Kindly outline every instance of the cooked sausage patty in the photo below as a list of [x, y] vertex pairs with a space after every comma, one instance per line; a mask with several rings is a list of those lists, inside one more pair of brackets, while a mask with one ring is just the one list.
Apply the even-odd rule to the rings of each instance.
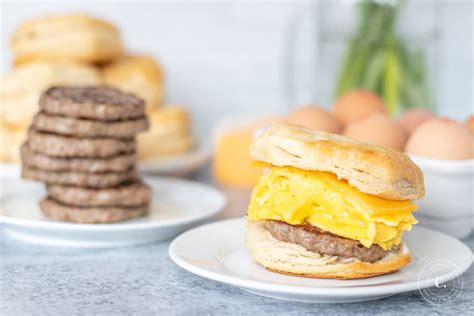
[[356, 258], [362, 261], [374, 262], [384, 257], [387, 252], [377, 245], [373, 245], [368, 248], [364, 246], [358, 241], [338, 236], [324, 231], [310, 225], [290, 225], [286, 223], [278, 221], [266, 221], [265, 226], [272, 236], [279, 240], [292, 243], [297, 244], [310, 251], [345, 258]]
[[106, 207], [79, 207], [62, 204], [50, 198], [46, 198], [40, 201], [40, 209], [49, 218], [62, 221], [67, 221], [81, 223], [107, 223], [121, 221], [138, 217], [145, 215], [148, 211], [148, 205], [129, 207], [112, 206]]
[[120, 172], [125, 172], [129, 170], [134, 166], [136, 159], [135, 153], [125, 154], [103, 159], [87, 158], [67, 158], [53, 157], [32, 151], [27, 142], [21, 146], [21, 156], [23, 165], [34, 169], [38, 169], [46, 171], [73, 171], [89, 173]]
[[135, 152], [136, 144], [134, 139], [95, 138], [79, 138], [39, 132], [33, 129], [30, 129], [28, 135], [28, 141], [30, 148], [36, 152], [55, 157], [84, 158], [107, 158], [122, 154]]
[[148, 129], [148, 120], [144, 117], [133, 119], [107, 122], [87, 119], [83, 119], [60, 116], [55, 116], [40, 112], [34, 116], [32, 124], [33, 128], [39, 131], [53, 133], [61, 135], [80, 137], [100, 137], [123, 138], [132, 138], [137, 134]]
[[53, 87], [44, 92], [39, 100], [40, 108], [45, 112], [54, 115], [58, 115], [76, 118], [86, 118], [107, 121], [111, 121], [145, 117], [145, 108], [143, 100], [140, 99], [131, 94], [125, 93], [117, 89], [103, 86], [104, 87]]
[[111, 188], [95, 189], [72, 186], [68, 186], [52, 184], [47, 185], [46, 188], [48, 195], [55, 200], [62, 203], [70, 205], [81, 206], [140, 206], [149, 204], [151, 194], [150, 189], [147, 185], [140, 182], [136, 182]]
[[57, 184], [95, 188], [100, 188], [113, 187], [125, 183], [136, 181], [139, 177], [137, 171], [133, 169], [123, 173], [105, 173], [101, 174], [95, 173], [84, 173], [71, 171], [69, 172], [60, 172], [46, 171], [24, 167], [22, 170], [22, 177], [26, 179], [31, 179], [41, 181], [50, 184]]

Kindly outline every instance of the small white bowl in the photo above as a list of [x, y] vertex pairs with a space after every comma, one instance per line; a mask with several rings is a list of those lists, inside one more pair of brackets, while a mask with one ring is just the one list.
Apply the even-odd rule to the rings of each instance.
[[415, 214], [421, 225], [427, 226], [446, 233], [458, 238], [463, 238], [469, 235], [473, 228], [474, 224], [474, 159], [468, 160], [441, 160], [411, 156], [409, 157], [421, 168], [424, 174], [425, 186], [426, 194], [424, 199], [418, 201], [419, 209]]

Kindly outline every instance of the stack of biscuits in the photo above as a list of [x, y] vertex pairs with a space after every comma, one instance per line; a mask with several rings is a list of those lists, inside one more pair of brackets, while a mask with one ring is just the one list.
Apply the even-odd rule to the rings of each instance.
[[147, 213], [151, 194], [149, 187], [141, 181], [136, 168], [136, 134], [148, 129], [148, 121], [146, 117], [144, 102], [134, 96], [109, 87], [53, 87], [44, 92], [39, 100], [40, 112], [36, 114], [28, 132], [28, 140], [22, 145], [21, 154], [23, 164], [22, 177], [45, 182], [48, 196], [39, 203], [43, 213], [51, 219], [84, 223], [106, 223], [124, 220], [141, 216]]
[[132, 93], [144, 100], [147, 115], [149, 119], [150, 129], [137, 138], [137, 156], [139, 160], [156, 160], [180, 155], [191, 151], [195, 145], [189, 112], [184, 108], [164, 104], [164, 88], [165, 78], [162, 66], [153, 56], [132, 53], [128, 51], [122, 42], [119, 29], [111, 23], [100, 18], [80, 13], [69, 14], [49, 15], [26, 20], [14, 31], [10, 40], [12, 52], [12, 70], [0, 76], [0, 162], [18, 163], [20, 159], [19, 148], [25, 140], [33, 116], [37, 111], [38, 100], [42, 92], [52, 86], [86, 86], [103, 84], [118, 88], [125, 92]]

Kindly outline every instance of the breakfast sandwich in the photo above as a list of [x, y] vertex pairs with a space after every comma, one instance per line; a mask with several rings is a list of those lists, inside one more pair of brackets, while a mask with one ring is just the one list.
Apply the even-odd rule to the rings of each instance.
[[253, 191], [247, 214], [248, 219], [246, 237], [248, 246], [255, 260], [269, 270], [281, 273], [308, 277], [350, 279], [363, 278], [390, 273], [398, 270], [409, 263], [411, 259], [410, 252], [402, 240], [403, 234], [417, 222], [412, 213], [417, 207], [411, 202], [424, 196], [423, 174], [407, 155], [390, 149], [359, 142], [343, 136], [320, 132], [288, 124], [278, 124], [272, 126], [256, 139], [250, 150], [251, 157], [263, 167], [268, 168], [268, 172], [262, 176]]

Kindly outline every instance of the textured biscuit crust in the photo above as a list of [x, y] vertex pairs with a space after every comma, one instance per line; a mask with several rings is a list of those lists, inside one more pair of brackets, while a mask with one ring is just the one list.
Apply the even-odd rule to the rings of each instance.
[[63, 61], [70, 61], [84, 63], [101, 63], [113, 60], [121, 56], [123, 52], [118, 30], [111, 24], [99, 19], [83, 14], [70, 14], [66, 15], [51, 15], [29, 20], [22, 24], [13, 35], [11, 42], [15, 64], [27, 62], [34, 60]]
[[185, 137], [179, 136], [164, 139], [159, 142], [159, 146], [153, 145], [156, 144], [156, 138], [148, 137], [144, 135], [139, 135], [137, 141], [139, 145], [138, 154], [140, 160], [142, 161], [151, 160], [159, 158], [170, 157], [186, 153], [187, 152], [192, 149], [195, 144], [193, 139], [189, 137]]
[[29, 146], [33, 151], [54, 157], [85, 158], [108, 158], [119, 155], [131, 153], [135, 152], [136, 144], [134, 139], [97, 138], [80, 138], [44, 133], [30, 129], [28, 136], [28, 142]]
[[85, 187], [94, 188], [104, 188], [116, 186], [125, 183], [136, 181], [140, 178], [135, 168], [123, 173], [84, 173], [71, 171], [69, 172], [60, 172], [46, 171], [24, 167], [22, 170], [22, 177], [26, 179], [31, 179], [41, 181], [50, 184], [56, 184]]
[[[146, 132], [142, 133], [137, 137], [138, 149], [138, 157], [142, 160], [148, 160], [182, 154], [189, 151], [195, 144], [192, 134], [191, 127], [191, 123], [188, 112], [183, 108], [179, 106], [167, 106], [167, 107], [156, 109], [149, 112], [150, 129]], [[154, 145], [159, 142], [159, 146]]]
[[30, 168], [46, 171], [73, 171], [89, 173], [94, 173], [117, 172], [115, 173], [125, 172], [131, 169], [134, 165], [136, 161], [136, 154], [134, 153], [120, 155], [109, 158], [96, 159], [92, 158], [63, 158], [53, 157], [43, 154], [35, 152], [29, 147], [28, 143], [24, 143], [21, 147], [21, 157], [23, 165]]
[[33, 128], [39, 131], [48, 132], [67, 136], [86, 137], [100, 137], [123, 138], [131, 138], [143, 131], [147, 130], [148, 124], [146, 117], [127, 120], [106, 122], [94, 120], [82, 119], [50, 115], [40, 112], [34, 116], [32, 124]]
[[127, 220], [145, 215], [148, 211], [148, 205], [143, 206], [129, 207], [112, 206], [108, 207], [78, 207], [66, 205], [55, 201], [50, 198], [45, 198], [39, 202], [41, 211], [48, 217], [55, 220], [82, 223], [87, 223], [91, 224], [98, 223], [108, 223]]
[[116, 87], [134, 94], [144, 99], [146, 104], [147, 109], [151, 109], [160, 107], [162, 103], [164, 94], [163, 73], [160, 65], [150, 56], [143, 56], [134, 55], [124, 57], [114, 62], [102, 67], [102, 74], [105, 84]]
[[246, 242], [255, 260], [268, 269], [275, 272], [306, 277], [319, 278], [352, 279], [364, 278], [391, 273], [396, 271], [407, 265], [411, 260], [411, 256], [408, 248], [404, 245], [396, 252], [391, 252], [382, 259], [372, 263], [355, 260], [348, 261], [334, 256], [322, 255], [309, 251], [298, 245], [277, 240], [264, 228], [264, 223], [249, 221], [246, 228]]
[[141, 118], [145, 116], [145, 109], [143, 100], [139, 99], [133, 95], [122, 92], [117, 89], [109, 87], [97, 87], [92, 86], [88, 87], [53, 87], [45, 91], [41, 96], [39, 103], [41, 109], [48, 114], [65, 116], [70, 117], [109, 121], [123, 120], [137, 118]]
[[31, 123], [31, 119], [38, 110], [38, 101], [43, 91], [54, 85], [60, 84], [65, 85], [81, 86], [88, 85], [100, 85], [102, 81], [99, 70], [95, 67], [89, 65], [55, 62], [42, 62], [36, 62], [28, 63], [15, 68], [7, 74], [1, 75], [0, 83], [0, 121], [19, 128], [26, 130]]
[[0, 118], [0, 162], [8, 162], [19, 163], [21, 157], [19, 149], [26, 138], [27, 132], [23, 129], [14, 129], [8, 125], [2, 123]]
[[290, 166], [305, 170], [316, 170], [330, 172], [336, 174], [339, 179], [344, 179], [359, 190], [372, 195], [393, 200], [410, 200], [422, 198], [425, 194], [423, 175], [419, 167], [413, 163], [407, 155], [384, 147], [362, 143], [343, 136], [316, 131], [289, 124], [277, 124], [270, 127], [259, 137], [255, 140], [250, 149], [250, 154], [254, 160], [269, 163], [276, 166]]
[[97, 189], [93, 189], [81, 187], [69, 186], [50, 184], [46, 186], [47, 194], [56, 201], [69, 205], [82, 206], [140, 206], [149, 204], [151, 196], [150, 188], [146, 185], [137, 181], [136, 183], [127, 184], [111, 188]]

